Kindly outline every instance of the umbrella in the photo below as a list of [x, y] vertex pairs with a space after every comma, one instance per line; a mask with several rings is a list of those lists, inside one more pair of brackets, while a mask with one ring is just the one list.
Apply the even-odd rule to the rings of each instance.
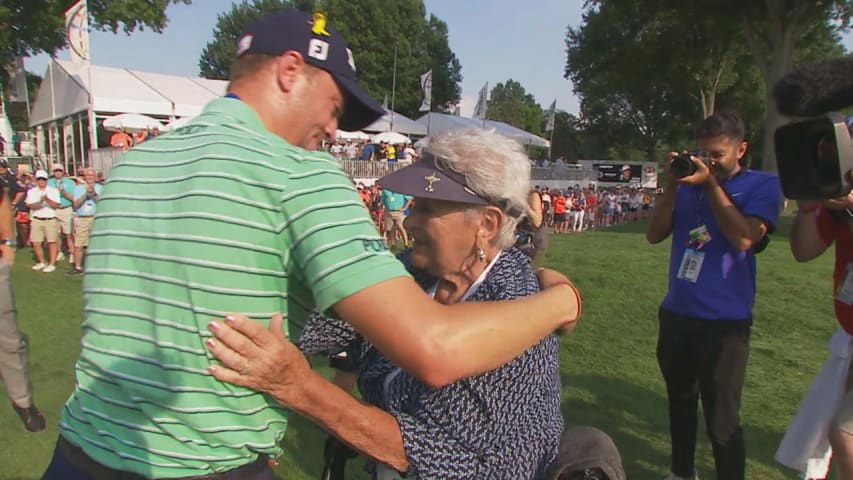
[[171, 131], [181, 127], [188, 123], [193, 117], [182, 117], [175, 120], [166, 125], [160, 130], [167, 131]]
[[386, 142], [392, 144], [404, 144], [411, 143], [410, 138], [402, 134], [395, 132], [384, 132], [373, 136], [372, 140], [374, 144], [375, 143]]
[[359, 131], [347, 132], [349, 131], [336, 130], [336, 139], [341, 140], [350, 140], [363, 141], [370, 140], [370, 136], [363, 132]]
[[104, 120], [103, 125], [106, 130], [113, 131], [117, 131], [124, 130], [130, 133], [146, 132], [154, 129], [165, 130], [162, 123], [150, 117], [144, 115], [128, 113], [130, 114], [120, 114]]

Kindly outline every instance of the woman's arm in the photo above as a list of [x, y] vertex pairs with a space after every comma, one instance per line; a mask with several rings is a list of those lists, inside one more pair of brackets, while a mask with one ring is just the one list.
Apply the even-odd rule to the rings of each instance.
[[221, 366], [211, 365], [208, 371], [217, 379], [270, 394], [277, 401], [294, 411], [310, 419], [355, 450], [397, 471], [407, 471], [408, 465], [399, 426], [393, 416], [376, 407], [365, 404], [312, 371], [305, 357], [285, 336], [282, 327], [282, 315], [272, 317], [267, 330], [260, 324], [240, 315], [228, 316], [224, 322], [211, 322], [210, 328], [217, 340], [208, 339], [205, 346], [221, 361]]
[[527, 214], [529, 218], [534, 227], [539, 228], [542, 222], [542, 204], [541, 199], [539, 193], [535, 192], [530, 192], [528, 196], [528, 205]]

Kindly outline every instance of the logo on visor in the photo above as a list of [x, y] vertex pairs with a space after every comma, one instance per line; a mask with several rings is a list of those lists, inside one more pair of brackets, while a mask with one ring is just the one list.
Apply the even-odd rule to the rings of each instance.
[[429, 176], [425, 176], [424, 179], [427, 183], [425, 190], [427, 192], [434, 192], [433, 184], [441, 180], [442, 179], [438, 177], [433, 173]]

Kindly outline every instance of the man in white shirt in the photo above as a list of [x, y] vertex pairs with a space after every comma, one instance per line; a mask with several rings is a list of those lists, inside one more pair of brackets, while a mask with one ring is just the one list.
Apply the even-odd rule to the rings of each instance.
[[402, 165], [409, 165], [413, 163], [417, 158], [417, 154], [411, 143], [407, 143], [405, 147], [404, 152], [404, 158], [399, 163]]
[[[47, 171], [39, 170], [35, 172], [36, 186], [28, 191], [25, 202], [31, 213], [31, 226], [30, 239], [37, 262], [31, 269], [46, 273], [50, 273], [56, 270], [55, 264], [57, 257], [58, 250], [57, 246], [58, 232], [57, 216], [56, 211], [60, 203], [60, 194], [58, 189], [47, 186], [48, 176]], [[42, 244], [47, 241], [48, 253], [48, 263], [45, 265]]]

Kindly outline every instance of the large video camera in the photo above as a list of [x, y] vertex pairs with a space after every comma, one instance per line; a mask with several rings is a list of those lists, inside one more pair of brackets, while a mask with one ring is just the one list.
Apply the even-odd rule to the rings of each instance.
[[780, 179], [786, 197], [796, 200], [821, 200], [846, 196], [851, 189], [853, 162], [853, 144], [844, 116], [829, 112], [853, 105], [853, 57], [844, 57], [793, 71], [781, 79], [774, 88], [774, 94], [779, 111], [786, 115], [808, 118], [778, 128], [774, 134], [774, 143]]
[[776, 130], [774, 137], [780, 180], [786, 197], [797, 200], [818, 200], [835, 198], [847, 195], [851, 188], [848, 175], [853, 169], [853, 143], [843, 116], [836, 114], [829, 114], [824, 116], [782, 126]]

